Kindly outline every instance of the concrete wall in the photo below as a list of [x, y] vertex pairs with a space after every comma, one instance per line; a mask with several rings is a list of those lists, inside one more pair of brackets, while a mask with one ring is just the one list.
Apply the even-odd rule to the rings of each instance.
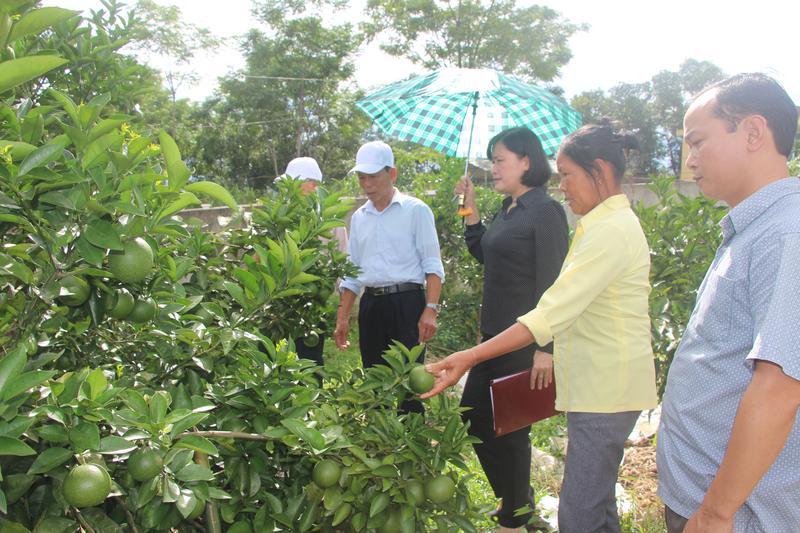
[[[210, 231], [219, 231], [230, 224], [240, 225], [247, 220], [250, 205], [241, 205], [244, 215], [234, 217], [229, 207], [206, 207], [183, 210], [180, 215], [187, 219], [191, 217], [200, 219], [207, 225]], [[632, 183], [622, 186], [632, 204], [642, 201], [645, 205], [651, 205], [656, 202], [656, 195], [648, 188], [647, 183]], [[682, 193], [687, 196], [693, 197], [699, 194], [698, 186], [693, 182], [683, 181], [675, 181], [674, 186]], [[366, 202], [366, 198], [358, 196], [354, 210]], [[570, 225], [574, 224], [576, 217], [567, 209], [568, 220]], [[561, 195], [557, 189], [549, 191], [556, 198], [561, 199]], [[347, 217], [348, 226], [352, 211]]]

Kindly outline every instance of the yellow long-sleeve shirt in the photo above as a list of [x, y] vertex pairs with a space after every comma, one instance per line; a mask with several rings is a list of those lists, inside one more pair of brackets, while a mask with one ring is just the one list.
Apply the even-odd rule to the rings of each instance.
[[559, 276], [552, 286], [544, 293], [537, 307], [517, 320], [531, 331], [538, 344], [543, 345], [554, 339], [554, 369], [557, 395], [556, 408], [561, 411], [609, 413], [652, 408], [656, 405], [655, 369], [652, 349], [648, 299], [649, 291], [649, 249], [638, 220], [624, 195], [616, 195], [607, 199], [579, 220], [572, 243]]

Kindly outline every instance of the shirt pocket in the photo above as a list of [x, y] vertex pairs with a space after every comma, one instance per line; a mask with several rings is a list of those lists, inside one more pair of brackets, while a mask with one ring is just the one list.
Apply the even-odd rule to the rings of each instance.
[[713, 272], [708, 279], [698, 304], [694, 319], [696, 332], [700, 337], [709, 341], [723, 341], [730, 340], [734, 310], [739, 308], [740, 302], [744, 289], [744, 280], [731, 278]]

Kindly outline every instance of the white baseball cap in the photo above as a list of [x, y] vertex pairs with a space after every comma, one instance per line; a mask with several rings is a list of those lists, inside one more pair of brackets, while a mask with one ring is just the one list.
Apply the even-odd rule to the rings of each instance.
[[290, 161], [287, 166], [284, 174], [296, 179], [311, 180], [322, 182], [322, 174], [318, 163], [312, 157], [299, 157]]
[[352, 168], [350, 172], [360, 172], [368, 174], [373, 174], [377, 173], [386, 167], [394, 168], [394, 158], [392, 150], [387, 144], [381, 141], [374, 141], [363, 144], [359, 149], [356, 156], [356, 165]]

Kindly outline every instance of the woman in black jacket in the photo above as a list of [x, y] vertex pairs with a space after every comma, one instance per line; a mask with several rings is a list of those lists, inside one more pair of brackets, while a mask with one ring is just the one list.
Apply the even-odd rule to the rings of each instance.
[[[492, 161], [492, 176], [496, 191], [507, 195], [488, 228], [482, 224], [476, 204], [474, 188], [468, 176], [456, 185], [456, 194], [464, 194], [464, 205], [467, 211], [465, 237], [469, 251], [484, 267], [483, 300], [481, 314], [481, 333], [485, 341], [515, 323], [517, 318], [536, 306], [541, 296], [557, 277], [568, 249], [568, 230], [565, 212], [561, 204], [549, 196], [547, 189], [551, 168], [538, 138], [526, 127], [504, 130], [490, 141], [486, 154]], [[489, 381], [534, 367], [531, 386], [548, 386], [552, 380], [552, 344], [545, 346], [532, 345], [477, 365], [470, 370], [460, 405], [471, 408], [462, 415], [470, 424], [470, 433], [483, 441], [474, 447], [488, 480], [501, 504], [496, 514], [501, 530], [514, 530], [526, 524], [531, 515], [514, 516], [515, 510], [526, 505], [535, 506], [530, 485], [531, 449], [529, 437], [530, 426], [499, 437], [494, 437]]]

